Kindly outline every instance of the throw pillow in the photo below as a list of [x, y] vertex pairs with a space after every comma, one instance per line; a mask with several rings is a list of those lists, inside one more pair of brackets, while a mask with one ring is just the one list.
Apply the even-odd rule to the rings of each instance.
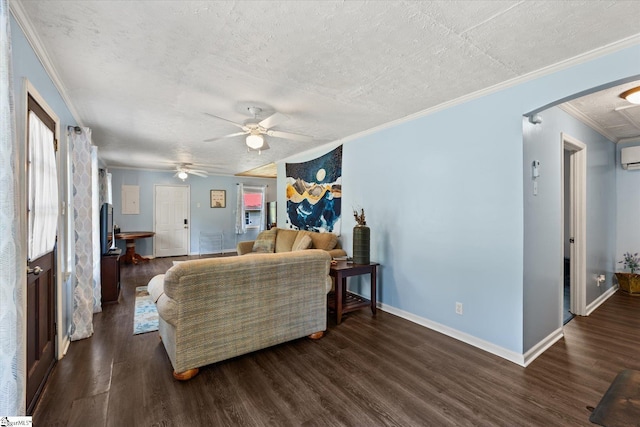
[[296, 239], [294, 246], [298, 243], [303, 236], [309, 236], [312, 240], [312, 247], [317, 249], [321, 249], [329, 251], [335, 248], [338, 241], [338, 236], [332, 233], [326, 233], [312, 232], [300, 230]]
[[278, 229], [277, 234], [275, 252], [278, 253], [291, 251], [295, 240], [298, 234], [297, 230]]
[[311, 248], [312, 244], [312, 240], [310, 236], [305, 235], [292, 247], [292, 251], [296, 251], [305, 250]]
[[254, 242], [253, 246], [252, 251], [256, 253], [273, 253], [275, 249], [276, 235], [276, 228], [264, 231], [259, 234]]

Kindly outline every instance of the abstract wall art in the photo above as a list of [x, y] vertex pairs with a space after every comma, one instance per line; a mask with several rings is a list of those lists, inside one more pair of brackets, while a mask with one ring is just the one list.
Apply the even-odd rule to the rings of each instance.
[[331, 232], [340, 235], [341, 215], [342, 149], [342, 144], [328, 153], [313, 160], [301, 163], [286, 163], [286, 211], [287, 215], [286, 222], [287, 228], [319, 232]]

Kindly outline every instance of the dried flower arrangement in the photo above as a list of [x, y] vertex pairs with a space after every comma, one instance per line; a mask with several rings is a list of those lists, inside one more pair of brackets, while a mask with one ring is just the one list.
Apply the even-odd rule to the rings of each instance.
[[354, 209], [354, 217], [356, 221], [359, 226], [365, 226], [366, 224], [364, 209], [361, 209], [360, 215], [357, 210]]

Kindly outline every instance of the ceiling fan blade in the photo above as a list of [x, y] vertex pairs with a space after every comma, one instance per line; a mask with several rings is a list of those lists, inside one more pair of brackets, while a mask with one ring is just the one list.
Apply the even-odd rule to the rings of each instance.
[[245, 125], [237, 123], [227, 119], [208, 113], [205, 112], [204, 114], [227, 122], [232, 124], [246, 131], [247, 129]]
[[193, 170], [189, 170], [188, 173], [190, 173], [190, 174], [202, 177], [208, 177], [208, 175], [205, 171]]
[[258, 123], [262, 128], [268, 129], [277, 125], [289, 119], [289, 117], [283, 114], [277, 112]]
[[291, 133], [273, 130], [267, 130], [266, 134], [273, 137], [286, 139], [304, 142], [309, 142], [313, 141], [313, 137], [305, 135]]
[[217, 137], [204, 140], [203, 142], [210, 142], [215, 141], [221, 139], [238, 136], [247, 134], [250, 132], [238, 132], [236, 133], [235, 133], [227, 135], [221, 137]]

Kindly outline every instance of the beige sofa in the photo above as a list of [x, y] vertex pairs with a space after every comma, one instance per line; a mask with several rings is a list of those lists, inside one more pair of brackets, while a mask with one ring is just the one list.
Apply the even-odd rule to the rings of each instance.
[[[278, 228], [274, 228], [276, 233], [275, 242], [275, 253], [291, 252], [294, 247], [298, 244], [304, 236], [308, 236], [311, 240], [311, 248], [316, 249], [320, 249], [328, 251], [332, 258], [346, 256], [346, 252], [340, 247], [340, 243], [337, 236], [331, 233], [321, 233], [298, 230], [291, 230]], [[245, 241], [237, 243], [237, 251], [238, 255], [242, 255], [252, 253], [254, 247], [255, 241]]]
[[163, 275], [154, 276], [149, 283], [148, 290], [156, 304], [159, 315], [159, 333], [174, 370], [174, 378], [185, 381], [196, 375], [200, 367], [302, 337], [320, 338], [326, 329], [327, 309], [327, 294], [331, 287], [329, 272], [331, 257], [324, 250], [305, 250], [296, 252], [263, 254], [250, 254], [246, 256], [214, 258], [187, 261], [174, 266]]

